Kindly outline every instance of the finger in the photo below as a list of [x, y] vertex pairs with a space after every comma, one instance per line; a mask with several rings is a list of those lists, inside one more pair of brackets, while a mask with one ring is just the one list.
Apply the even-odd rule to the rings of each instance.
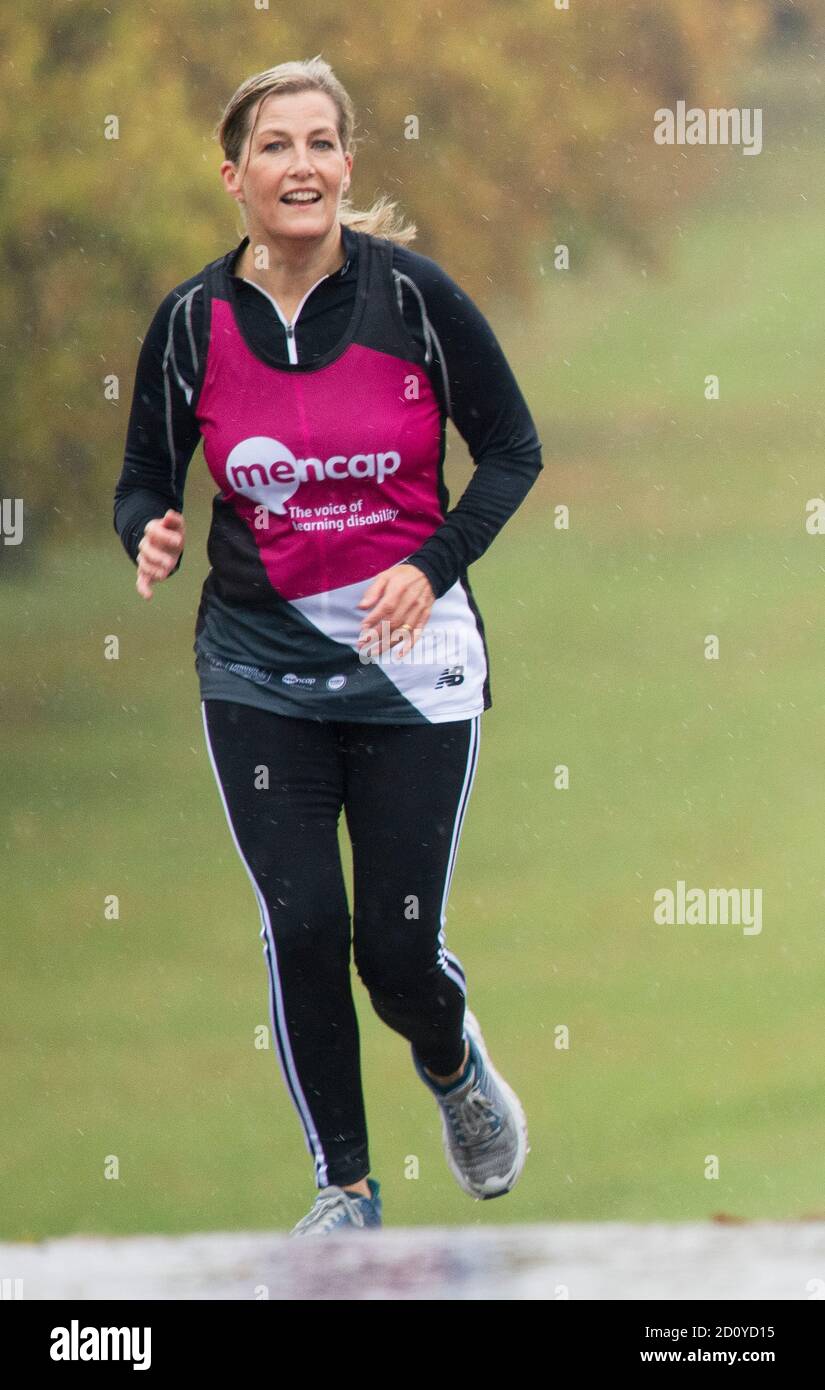
[[390, 656], [393, 661], [398, 661], [403, 659], [411, 650], [414, 643], [414, 634], [408, 628], [400, 629], [393, 629], [393, 639], [390, 644]]
[[372, 659], [390, 650], [392, 644], [393, 626], [385, 620], [379, 624], [370, 624], [363, 629], [357, 643], [357, 650]]
[[142, 556], [139, 562], [139, 572], [151, 581], [156, 582], [167, 577], [170, 572], [169, 564], [163, 562], [159, 563], [153, 563]]
[[397, 604], [392, 614], [390, 622], [392, 630], [397, 630], [406, 627], [414, 629], [421, 626], [426, 622], [428, 613], [427, 605], [421, 601], [407, 598]]
[[[378, 651], [385, 652], [394, 648], [399, 636], [398, 631], [405, 623], [410, 628], [414, 628], [422, 613], [422, 603], [408, 600], [390, 605], [388, 601], [381, 605], [375, 612], [364, 619], [358, 642], [359, 648], [371, 646], [373, 642], [378, 641]], [[405, 636], [406, 631], [400, 635]]]
[[170, 572], [169, 568], [161, 565], [155, 565], [147, 563], [141, 563], [140, 568], [140, 573], [152, 583], [157, 583], [167, 578]]
[[[414, 627], [416, 621], [433, 603], [429, 581], [418, 571], [402, 565], [386, 571], [379, 577], [384, 593], [370, 613], [363, 614], [359, 646], [368, 641], [367, 629], [377, 629], [381, 634], [382, 650], [386, 650], [393, 644], [384, 636], [384, 625], [388, 624], [392, 629], [406, 622]], [[377, 583], [373, 582], [359, 605], [363, 604], [375, 586], [377, 595]]]
[[143, 537], [139, 545], [146, 549], [151, 548], [161, 555], [177, 555], [182, 548], [182, 539], [178, 533], [167, 533], [155, 531]]
[[167, 550], [181, 550], [183, 542], [183, 536], [181, 531], [158, 528], [147, 536], [148, 541]]
[[401, 660], [409, 653], [417, 639], [417, 630], [407, 625], [403, 626], [393, 626], [390, 631], [390, 639], [388, 645], [388, 651], [392, 660]]
[[151, 566], [173, 566], [177, 556], [180, 552], [176, 549], [172, 550], [166, 547], [160, 547], [151, 542], [147, 543], [145, 539], [141, 542], [142, 550], [139, 546], [140, 557]]
[[367, 607], [380, 598], [386, 585], [388, 576], [382, 573], [374, 579], [365, 591], [356, 607]]
[[396, 655], [409, 649], [412, 644], [409, 639], [412, 628], [412, 622], [384, 620], [379, 627], [372, 626], [369, 630], [364, 645], [370, 650], [371, 656], [386, 654]]
[[426, 616], [419, 615], [415, 619], [411, 619], [408, 634], [410, 641], [410, 647], [414, 646], [420, 639], [424, 631], [427, 620]]
[[373, 660], [380, 654], [379, 647], [378, 636], [374, 629], [370, 629], [357, 643], [357, 649], [360, 661], [367, 662]]
[[362, 625], [379, 626], [384, 619], [392, 620], [403, 593], [403, 585], [399, 588], [398, 582], [386, 580], [384, 590], [383, 597], [380, 597], [374, 608], [363, 616]]
[[394, 645], [394, 650], [399, 651], [404, 655], [413, 648], [420, 639], [428, 622], [432, 606], [431, 604], [417, 604], [405, 614], [399, 614], [396, 618], [394, 627], [396, 632], [401, 631], [403, 635], [403, 640]]

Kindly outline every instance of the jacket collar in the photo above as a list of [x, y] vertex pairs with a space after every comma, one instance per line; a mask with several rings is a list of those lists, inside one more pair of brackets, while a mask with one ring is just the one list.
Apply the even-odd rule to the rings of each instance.
[[[341, 224], [342, 238], [346, 259], [343, 265], [328, 277], [333, 280], [348, 278], [357, 272], [358, 246], [358, 234], [345, 224]], [[235, 267], [243, 251], [249, 243], [249, 236], [245, 235], [237, 246], [226, 255], [225, 262], [226, 273], [236, 278], [243, 279], [236, 276]]]

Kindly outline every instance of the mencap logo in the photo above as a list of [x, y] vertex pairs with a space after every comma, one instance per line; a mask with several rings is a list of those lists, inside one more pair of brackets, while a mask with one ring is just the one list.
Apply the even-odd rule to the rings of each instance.
[[346, 478], [374, 478], [380, 484], [400, 467], [401, 455], [395, 451], [356, 454], [348, 458], [343, 455], [332, 455], [324, 461], [317, 458], [298, 459], [283, 442], [270, 437], [255, 436], [242, 441], [233, 448], [227, 460], [227, 478], [233, 490], [279, 514], [285, 514], [287, 501], [304, 481], [342, 480]]

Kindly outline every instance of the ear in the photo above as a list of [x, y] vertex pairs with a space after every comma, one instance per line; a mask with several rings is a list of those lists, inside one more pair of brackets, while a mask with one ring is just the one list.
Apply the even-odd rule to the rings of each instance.
[[225, 187], [228, 194], [239, 202], [244, 202], [240, 188], [237, 184], [238, 171], [233, 163], [227, 160], [222, 163], [219, 171]]

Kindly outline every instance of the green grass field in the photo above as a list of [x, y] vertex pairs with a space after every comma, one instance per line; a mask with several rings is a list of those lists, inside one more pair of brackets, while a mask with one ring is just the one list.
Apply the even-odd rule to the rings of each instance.
[[[446, 939], [463, 963], [493, 1059], [526, 1104], [532, 1149], [521, 1184], [504, 1202], [473, 1203], [455, 1186], [442, 1155], [437, 1107], [413, 1073], [407, 1042], [380, 1024], [356, 975], [373, 1172], [382, 1181], [388, 1225], [451, 1224], [579, 1219], [686, 1220], [717, 1213], [788, 1218], [824, 1210], [825, 791], [821, 760], [825, 695], [824, 538], [805, 533], [805, 501], [823, 494], [822, 117], [808, 113], [798, 134], [790, 111], [758, 159], [727, 152], [708, 196], [684, 218], [667, 276], [657, 279], [609, 257], [582, 276], [552, 273], [531, 323], [495, 321], [543, 436], [545, 469], [530, 498], [470, 575], [490, 640], [494, 707], [483, 719], [480, 761], [451, 892]], [[66, 1233], [288, 1228], [312, 1201], [312, 1166], [273, 1051], [255, 1050], [254, 1027], [270, 1021], [257, 906], [229, 836], [204, 747], [191, 642], [205, 555], [209, 485], [198, 453], [186, 501], [190, 540], [181, 572], [145, 605], [115, 534], [43, 555], [36, 581], [8, 583], [0, 593], [3, 734], [2, 1141], [0, 1237], [18, 1240]], [[652, 894], [681, 878], [690, 886], [762, 888], [763, 932], [747, 937], [738, 926], [656, 926]], [[468, 474], [455, 436], [448, 465], [456, 499]], [[704, 376], [717, 372], [721, 399], [703, 399]], [[571, 507], [570, 531], [552, 526], [557, 503]], [[119, 635], [120, 660], [103, 659], [106, 635]], [[554, 789], [554, 767], [570, 766], [570, 790]], [[104, 920], [107, 894], [120, 896], [120, 920]], [[703, 657], [708, 633], [720, 638], [720, 660]], [[719, 1156], [719, 1180], [704, 1177], [706, 1155]], [[119, 1158], [119, 1180], [103, 1177], [108, 1154]], [[404, 1177], [410, 1154], [420, 1161], [418, 1180]], [[569, 1028], [569, 1049], [555, 1047], [558, 1026]]]

